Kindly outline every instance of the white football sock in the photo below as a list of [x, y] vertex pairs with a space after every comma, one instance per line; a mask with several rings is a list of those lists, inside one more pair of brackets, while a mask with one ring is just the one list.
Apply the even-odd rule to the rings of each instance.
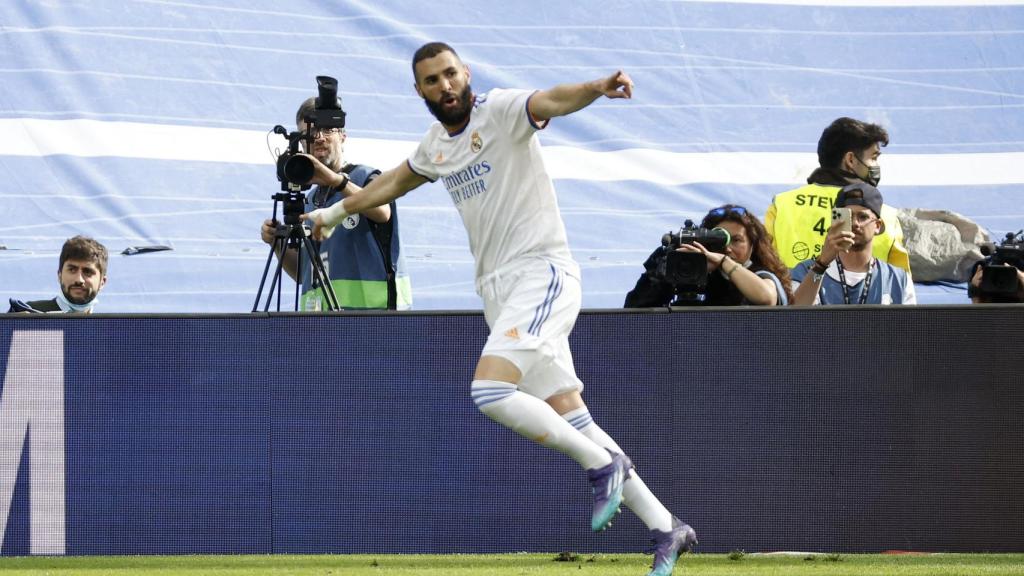
[[471, 390], [471, 395], [478, 408], [488, 417], [527, 438], [568, 455], [586, 469], [598, 468], [611, 463], [611, 457], [605, 449], [589, 439], [565, 420], [548, 404], [542, 400], [519, 391], [516, 385], [504, 382], [485, 380], [473, 380]]
[[[663, 531], [670, 531], [672, 524], [672, 515], [650, 490], [645, 484], [634, 469], [625, 483], [623, 490], [623, 503], [630, 509], [646, 524], [648, 528]], [[585, 406], [562, 415], [563, 418], [588, 438], [600, 446], [617, 453], [624, 453], [617, 443], [594, 422], [587, 407]]]

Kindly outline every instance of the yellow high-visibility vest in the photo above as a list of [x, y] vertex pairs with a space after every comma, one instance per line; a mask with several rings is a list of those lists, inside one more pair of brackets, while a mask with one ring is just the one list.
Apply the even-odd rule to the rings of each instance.
[[[782, 260], [787, 267], [792, 268], [800, 262], [820, 255], [831, 221], [831, 212], [840, 187], [815, 184], [808, 185], [776, 195], [764, 218], [765, 225]], [[897, 216], [897, 209], [883, 203], [881, 218], [885, 225], [885, 231], [873, 238], [873, 256], [910, 272], [909, 256], [904, 244], [903, 232]]]

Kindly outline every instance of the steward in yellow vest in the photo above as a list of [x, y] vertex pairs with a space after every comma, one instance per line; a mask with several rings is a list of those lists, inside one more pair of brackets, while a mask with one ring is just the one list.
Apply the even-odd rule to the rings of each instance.
[[[845, 182], [841, 185], [818, 184], [814, 183], [776, 195], [765, 216], [765, 225], [784, 264], [791, 268], [802, 261], [817, 257], [820, 253], [828, 230], [831, 225], [831, 213], [836, 197]], [[876, 258], [909, 271], [909, 256], [904, 244], [903, 232], [898, 219], [896, 209], [884, 203], [881, 218], [885, 224], [885, 231], [874, 238], [873, 253]]]
[[[808, 185], [776, 195], [764, 218], [765, 225], [784, 264], [792, 269], [801, 261], [817, 257], [820, 253], [832, 220], [832, 210], [839, 190], [846, 185], [861, 181], [877, 186], [880, 176], [878, 161], [881, 146], [888, 145], [888, 135], [882, 126], [866, 123], [850, 118], [839, 118], [826, 128], [818, 142], [819, 167], [807, 179]], [[884, 232], [874, 238], [873, 255], [880, 260], [910, 271], [909, 259], [896, 209], [888, 205], [882, 205], [881, 219], [884, 223]]]

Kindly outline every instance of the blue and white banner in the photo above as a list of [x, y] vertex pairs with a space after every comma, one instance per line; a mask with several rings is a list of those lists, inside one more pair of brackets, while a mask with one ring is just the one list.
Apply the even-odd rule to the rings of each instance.
[[[0, 4], [0, 246], [0, 295], [27, 300], [54, 296], [58, 250], [67, 237], [79, 233], [95, 236], [115, 253], [100, 308], [109, 312], [237, 312], [250, 310], [269, 248], [259, 240], [259, 222], [271, 215], [275, 156], [286, 141], [269, 131], [278, 123], [290, 128], [298, 103], [316, 93], [315, 75], [337, 76], [348, 119], [347, 159], [387, 169], [404, 160], [433, 119], [412, 88], [410, 56], [425, 41], [442, 40], [452, 44], [471, 68], [476, 91], [497, 87], [544, 88], [626, 70], [637, 84], [633, 101], [600, 100], [582, 112], [556, 120], [540, 135], [559, 196], [573, 251], [582, 266], [585, 307], [619, 307], [662, 234], [722, 203], [734, 201], [762, 215], [774, 194], [801, 184], [816, 163], [815, 146], [822, 129], [836, 117], [851, 116], [885, 125], [892, 138], [882, 157], [882, 192], [894, 207], [953, 210], [977, 221], [997, 237], [1024, 227], [1024, 1], [712, 2], [653, 0], [605, 2], [449, 2], [443, 10], [416, 2], [341, 3], [220, 0], [216, 2], [69, 0], [56, 3], [17, 1]], [[417, 309], [477, 309], [472, 261], [458, 215], [441, 187], [430, 184], [400, 199], [403, 243]], [[158, 243], [173, 251], [120, 257], [124, 248]]]

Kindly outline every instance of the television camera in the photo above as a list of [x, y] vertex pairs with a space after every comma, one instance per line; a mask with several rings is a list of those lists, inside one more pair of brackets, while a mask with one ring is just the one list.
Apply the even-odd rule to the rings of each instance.
[[981, 253], [987, 257], [982, 267], [982, 275], [980, 284], [977, 289], [977, 295], [989, 302], [1011, 303], [1020, 301], [1017, 271], [1024, 271], [1024, 230], [1015, 233], [1009, 232], [1000, 244], [986, 243], [980, 246]]
[[[312, 112], [302, 117], [306, 130], [289, 132], [283, 125], [275, 125], [272, 131], [285, 137], [289, 147], [276, 158], [277, 179], [281, 182], [281, 192], [274, 195], [273, 220], [277, 221], [278, 202], [282, 203], [283, 223], [278, 224], [253, 309], [257, 312], [274, 253], [279, 251], [280, 256], [263, 311], [268, 311], [276, 288], [280, 288], [284, 252], [290, 248], [297, 249], [302, 247], [310, 259], [312, 279], [311, 289], [323, 288], [327, 310], [338, 310], [339, 306], [317, 246], [310, 238], [310, 231], [302, 225], [300, 217], [305, 211], [306, 197], [303, 191], [308, 190], [315, 171], [313, 161], [298, 150], [302, 141], [306, 141], [306, 150], [311, 150], [317, 133], [322, 130], [341, 129], [345, 128], [345, 115], [341, 100], [337, 95], [338, 83], [336, 79], [328, 76], [317, 76], [318, 95]], [[299, 309], [299, 293], [302, 280], [302, 258], [300, 258], [296, 273], [295, 310]], [[277, 305], [280, 307], [280, 291]]]
[[675, 298], [671, 305], [676, 306], [697, 304], [702, 301], [708, 281], [706, 256], [698, 252], [681, 252], [677, 250], [680, 246], [697, 242], [710, 251], [723, 254], [731, 241], [730, 233], [723, 228], [717, 227], [710, 229], [695, 226], [692, 220], [686, 220], [682, 228], [677, 232], [671, 231], [663, 235], [661, 251], [654, 270], [654, 275], [657, 279], [667, 283], [673, 287]]

